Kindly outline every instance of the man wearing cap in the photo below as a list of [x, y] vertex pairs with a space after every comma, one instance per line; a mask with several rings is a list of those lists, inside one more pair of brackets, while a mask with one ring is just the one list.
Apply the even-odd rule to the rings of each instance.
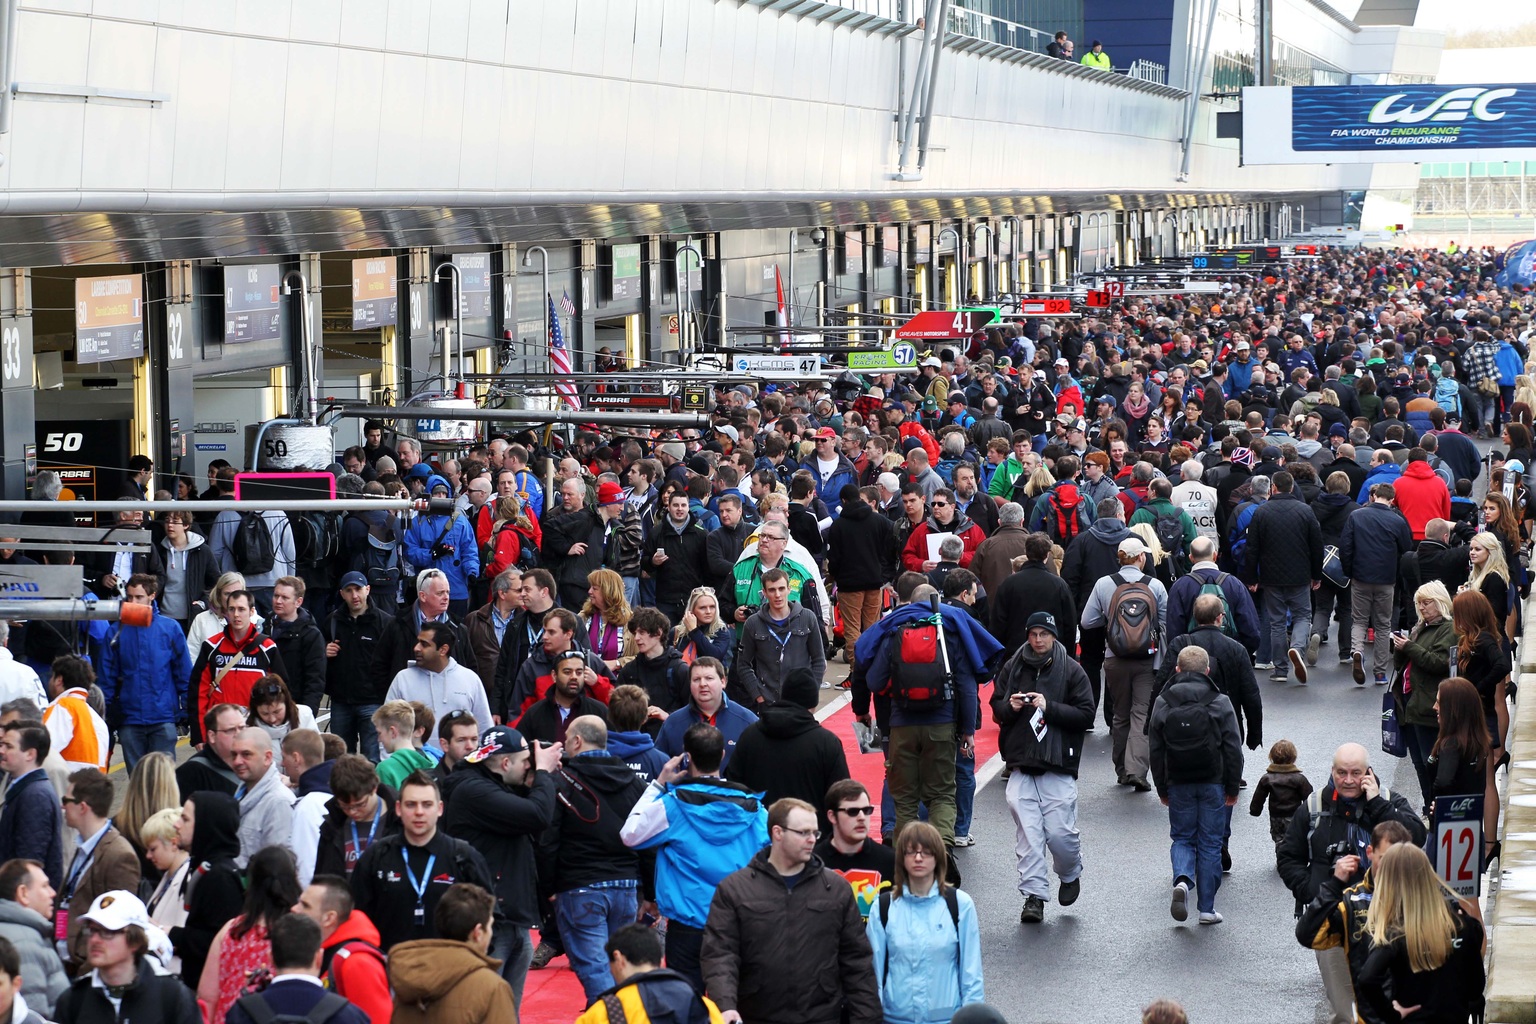
[[852, 462], [838, 450], [838, 434], [833, 428], [825, 426], [817, 429], [814, 434], [815, 446], [814, 456], [803, 464], [803, 468], [809, 469], [816, 478], [816, 494], [830, 511], [831, 518], [836, 519], [841, 513], [843, 488], [850, 484], [857, 486], [858, 474]]
[[326, 692], [331, 701], [330, 730], [342, 738], [351, 752], [360, 751], [374, 761], [379, 757], [377, 736], [371, 723], [371, 715], [383, 701], [386, 686], [382, 686], [380, 660], [384, 649], [381, 641], [390, 620], [368, 600], [371, 589], [364, 574], [353, 571], [342, 576], [340, 591], [341, 603], [326, 619], [324, 632], [326, 640], [327, 673]]
[[896, 427], [899, 439], [903, 442], [909, 438], [914, 438], [918, 440], [929, 457], [930, 464], [938, 462], [941, 454], [936, 440], [928, 430], [919, 422], [907, 416], [906, 406], [901, 401], [890, 401], [884, 407], [887, 425]]
[[919, 362], [920, 378], [917, 385], [926, 397], [930, 397], [940, 404], [945, 403], [950, 389], [949, 379], [942, 372], [943, 362], [936, 355], [928, 355]]
[[98, 895], [81, 918], [88, 971], [79, 976], [60, 998], [54, 1015], [61, 1024], [86, 1024], [98, 1021], [154, 1021], [169, 1024], [201, 1024], [202, 1018], [193, 993], [176, 976], [160, 974], [151, 967], [149, 930], [153, 927], [143, 902], [129, 890], [112, 890]]
[[1233, 349], [1233, 357], [1228, 366], [1228, 373], [1226, 395], [1229, 399], [1236, 398], [1249, 389], [1255, 364], [1251, 356], [1251, 343], [1246, 339], [1239, 339]]
[[946, 401], [945, 411], [938, 421], [940, 427], [955, 425], [965, 429], [971, 428], [976, 422], [976, 417], [969, 409], [967, 403], [967, 396], [965, 392], [957, 389], [950, 392]]
[[1058, 641], [1059, 625], [1052, 613], [1041, 611], [1028, 616], [1025, 642], [998, 673], [991, 705], [999, 729], [999, 752], [1010, 771], [1005, 794], [1016, 828], [1016, 847], [1020, 894], [1025, 898], [1020, 923], [1041, 923], [1050, 893], [1046, 854], [1060, 881], [1058, 900], [1065, 907], [1078, 899], [1083, 867], [1077, 823], [1077, 776], [1085, 731], [1093, 725], [1094, 703], [1088, 678], [1070, 650]]
[[496, 882], [497, 912], [489, 956], [501, 962], [501, 974], [513, 988], [514, 1002], [520, 1006], [524, 981], [533, 953], [529, 931], [540, 923], [541, 909], [536, 888], [536, 840], [552, 822], [555, 799], [554, 772], [559, 769], [563, 748], [559, 743], [531, 747], [522, 734], [507, 725], [485, 730], [476, 749], [467, 755], [447, 795], [442, 830], [481, 851]]
[[687, 468], [684, 462], [687, 456], [687, 446], [680, 440], [669, 440], [657, 444], [654, 450], [655, 456], [661, 465], [666, 479], [685, 483], [687, 478]]
[[[1106, 627], [1108, 650], [1103, 669], [1105, 690], [1114, 711], [1111, 725], [1112, 753], [1119, 784], [1132, 786], [1138, 793], [1150, 791], [1148, 750], [1145, 728], [1156, 672], [1166, 640], [1167, 593], [1162, 582], [1145, 574], [1148, 552], [1141, 540], [1132, 536], [1121, 541], [1116, 552], [1120, 569], [1099, 579], [1088, 598], [1079, 624], [1086, 629]], [[1115, 651], [1111, 620], [1116, 617], [1120, 602], [1129, 598], [1120, 588], [1127, 584], [1143, 584], [1151, 590], [1157, 604], [1151, 638], [1152, 651]]]
[[[458, 621], [467, 611], [470, 597], [469, 580], [478, 575], [480, 569], [479, 548], [470, 522], [455, 509], [449, 514], [434, 513], [418, 514], [405, 532], [404, 545], [406, 557], [414, 566], [438, 568], [447, 577], [450, 587], [449, 612]], [[427, 495], [433, 498], [448, 499], [452, 497], [448, 482], [441, 476], [431, 475], [427, 483]]]

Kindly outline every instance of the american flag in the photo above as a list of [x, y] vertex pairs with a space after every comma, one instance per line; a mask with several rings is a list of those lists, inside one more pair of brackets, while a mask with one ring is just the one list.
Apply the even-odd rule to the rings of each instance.
[[573, 317], [576, 313], [576, 309], [567, 291], [562, 291], [562, 298], [559, 305], [562, 312], [568, 317]]
[[[549, 353], [552, 370], [558, 375], [569, 375], [573, 371], [568, 350], [565, 345], [560, 320], [552, 296], [547, 296], [550, 322]], [[556, 389], [567, 404], [574, 409], [578, 409], [580, 405], [575, 386], [567, 380], [557, 383]], [[568, 296], [563, 300], [568, 303]]]

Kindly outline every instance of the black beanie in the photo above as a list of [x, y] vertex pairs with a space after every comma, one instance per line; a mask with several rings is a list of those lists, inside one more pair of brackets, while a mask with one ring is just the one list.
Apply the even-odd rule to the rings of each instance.
[[819, 682], [809, 668], [802, 667], [790, 670], [785, 679], [782, 690], [782, 699], [808, 709], [815, 709], [819, 701]]

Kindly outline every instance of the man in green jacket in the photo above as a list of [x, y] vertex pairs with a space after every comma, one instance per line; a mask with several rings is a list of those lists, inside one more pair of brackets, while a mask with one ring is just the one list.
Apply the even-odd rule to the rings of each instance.
[[1188, 547], [1197, 535], [1197, 529], [1191, 516], [1184, 510], [1174, 505], [1171, 500], [1172, 484], [1167, 478], [1158, 478], [1149, 482], [1147, 490], [1148, 499], [1130, 518], [1128, 526], [1146, 523], [1156, 528], [1159, 517], [1177, 517], [1182, 531], [1182, 541], [1177, 552], [1169, 550], [1168, 540], [1160, 532], [1159, 537], [1168, 556], [1176, 556], [1187, 564]]
[[1016, 430], [1011, 437], [1012, 453], [995, 471], [988, 489], [988, 495], [1011, 500], [1015, 482], [1021, 478], [1026, 479], [1040, 463], [1039, 456], [1033, 452], [1033, 437], [1025, 430]]

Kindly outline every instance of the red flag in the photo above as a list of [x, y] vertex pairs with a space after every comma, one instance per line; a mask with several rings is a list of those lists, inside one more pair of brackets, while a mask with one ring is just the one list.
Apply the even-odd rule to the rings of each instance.
[[[777, 305], [777, 323], [782, 328], [789, 326], [782, 278], [779, 269], [776, 263], [775, 268], [775, 274]], [[781, 331], [780, 336], [781, 352], [786, 352], [790, 349], [788, 332]]]

